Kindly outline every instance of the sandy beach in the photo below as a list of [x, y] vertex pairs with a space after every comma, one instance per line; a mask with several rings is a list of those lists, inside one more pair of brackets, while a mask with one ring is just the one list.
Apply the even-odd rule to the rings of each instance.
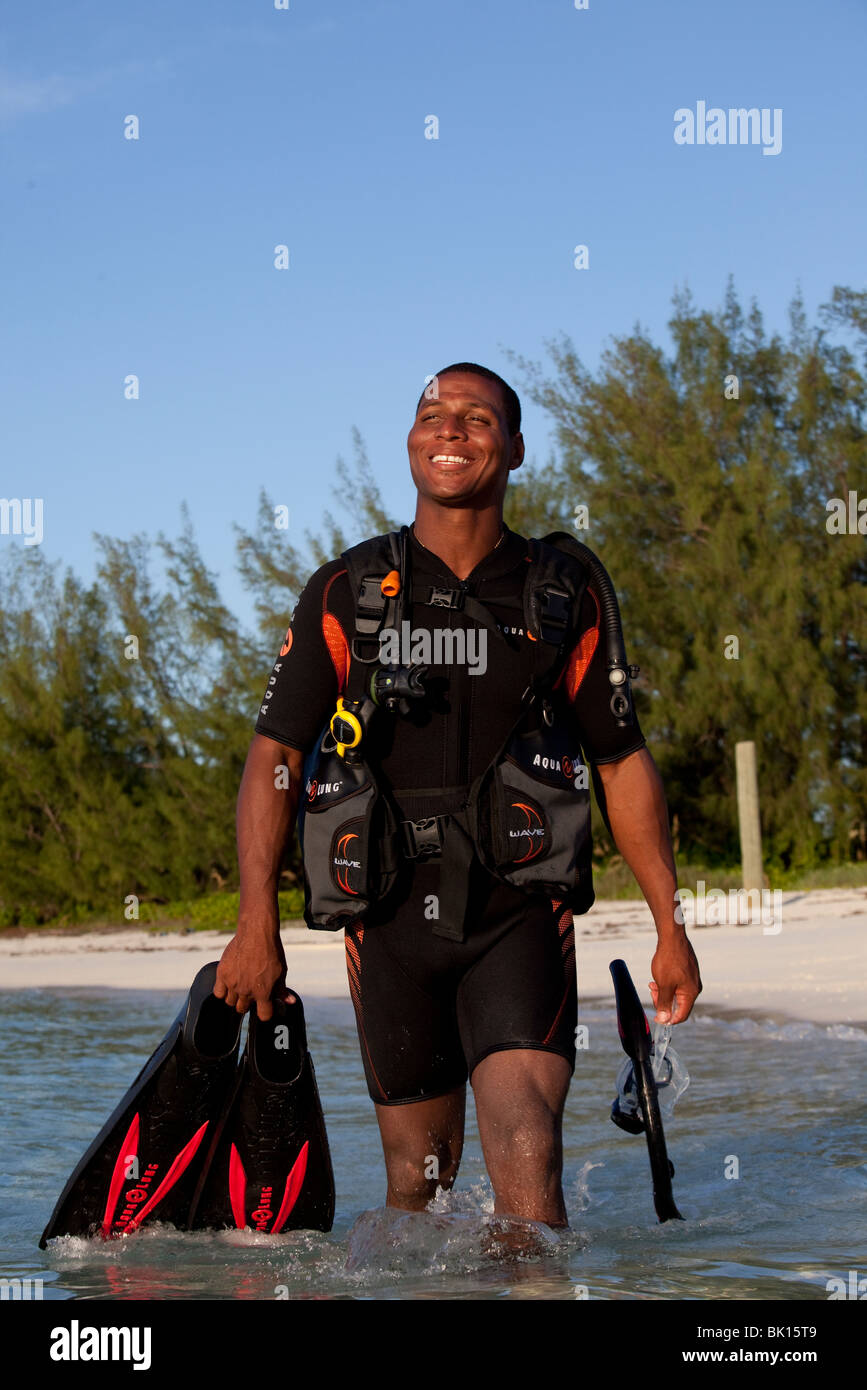
[[[835, 889], [804, 893], [782, 893], [773, 925], [768, 915], [747, 925], [694, 925], [689, 905], [686, 911], [687, 928], [699, 959], [704, 986], [699, 1005], [779, 1018], [864, 1026], [867, 1021], [867, 889]], [[85, 988], [186, 989], [198, 967], [221, 954], [229, 935], [219, 932], [146, 931], [134, 926], [77, 933], [38, 931], [0, 938], [0, 988]], [[582, 999], [611, 996], [608, 962], [618, 956], [626, 960], [646, 1004], [655, 936], [651, 915], [643, 902], [601, 901], [576, 922], [579, 987]], [[313, 933], [295, 922], [282, 928], [291, 982], [305, 998], [348, 998], [342, 933]]]

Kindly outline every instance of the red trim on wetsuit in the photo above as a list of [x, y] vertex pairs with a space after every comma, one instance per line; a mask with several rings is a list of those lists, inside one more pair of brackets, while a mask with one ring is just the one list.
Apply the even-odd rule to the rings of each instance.
[[384, 1101], [388, 1099], [388, 1094], [382, 1084], [376, 1070], [364, 1027], [361, 994], [361, 961], [359, 947], [363, 942], [364, 932], [363, 925], [347, 926], [344, 935], [348, 978], [353, 1005], [355, 1010], [359, 1034], [368, 1058], [371, 1071]]
[[600, 608], [598, 599], [594, 591], [589, 586], [587, 591], [593, 599], [596, 607], [596, 622], [594, 626], [585, 630], [576, 646], [572, 651], [563, 670], [555, 683], [555, 689], [565, 682], [565, 690], [570, 701], [574, 700], [583, 681], [598, 645], [600, 630]]
[[[570, 955], [574, 957], [574, 920], [572, 910], [567, 908], [561, 915], [558, 924], [558, 929], [563, 957], [564, 972], [568, 970]], [[567, 974], [564, 996], [551, 1027], [543, 1041], [543, 1045], [548, 1045], [552, 1040], [569, 997], [572, 985], [571, 977]], [[561, 900], [552, 899], [552, 906], [555, 913], [560, 909]]]
[[345, 689], [349, 671], [350, 651], [348, 642], [339, 621], [327, 608], [328, 595], [334, 581], [348, 572], [344, 569], [335, 573], [328, 581], [324, 590], [322, 602], [322, 632], [337, 678], [340, 694]]

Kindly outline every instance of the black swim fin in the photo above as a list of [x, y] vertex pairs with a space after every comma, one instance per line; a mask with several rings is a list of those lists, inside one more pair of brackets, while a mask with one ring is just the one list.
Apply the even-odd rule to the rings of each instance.
[[275, 1000], [273, 1018], [262, 1023], [253, 1009], [236, 1092], [217, 1131], [190, 1210], [188, 1229], [246, 1227], [268, 1234], [294, 1229], [330, 1230], [333, 1224], [335, 1196], [331, 1161], [312, 1060], [308, 1051], [302, 1002], [296, 993], [294, 1005]]
[[184, 1228], [191, 1198], [209, 1149], [210, 1138], [235, 1083], [242, 1016], [212, 995], [218, 963], [213, 961], [198, 972], [186, 1001], [167, 1034], [84, 1155], [65, 1186], [39, 1242], [41, 1249], [56, 1235], [128, 1234], [149, 1221], [166, 1221]]
[[641, 1117], [631, 1117], [614, 1113], [617, 1101], [612, 1109], [612, 1119], [622, 1128], [632, 1133], [646, 1133], [652, 1176], [654, 1205], [660, 1223], [673, 1219], [683, 1220], [674, 1200], [672, 1186], [674, 1169], [668, 1157], [651, 1060], [651, 1035], [646, 1016], [626, 964], [622, 959], [610, 962], [610, 971], [614, 984], [619, 1035], [623, 1048], [633, 1063], [635, 1087]]

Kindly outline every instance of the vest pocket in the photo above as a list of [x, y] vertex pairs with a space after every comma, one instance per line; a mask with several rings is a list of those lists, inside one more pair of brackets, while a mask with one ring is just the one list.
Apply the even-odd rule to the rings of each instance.
[[566, 750], [565, 739], [553, 729], [544, 728], [513, 735], [491, 771], [479, 805], [482, 849], [488, 870], [516, 887], [556, 896], [570, 905], [592, 899], [589, 790], [587, 769], [580, 757]]
[[319, 760], [314, 773], [307, 782], [299, 825], [305, 880], [305, 919], [311, 928], [336, 930], [352, 921], [363, 920], [370, 908], [391, 890], [397, 875], [397, 821], [388, 799], [376, 787], [367, 765], [362, 761], [349, 764], [332, 752], [326, 752]]

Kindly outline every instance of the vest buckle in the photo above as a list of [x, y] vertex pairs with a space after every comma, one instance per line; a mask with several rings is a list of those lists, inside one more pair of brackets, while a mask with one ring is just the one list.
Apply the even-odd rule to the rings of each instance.
[[405, 854], [411, 860], [436, 856], [442, 854], [443, 836], [442, 823], [446, 818], [442, 816], [433, 816], [414, 821], [401, 821], [401, 830], [403, 837]]
[[446, 587], [432, 586], [425, 606], [430, 606], [456, 610], [462, 609], [464, 604], [465, 591], [461, 589], [454, 589]]

